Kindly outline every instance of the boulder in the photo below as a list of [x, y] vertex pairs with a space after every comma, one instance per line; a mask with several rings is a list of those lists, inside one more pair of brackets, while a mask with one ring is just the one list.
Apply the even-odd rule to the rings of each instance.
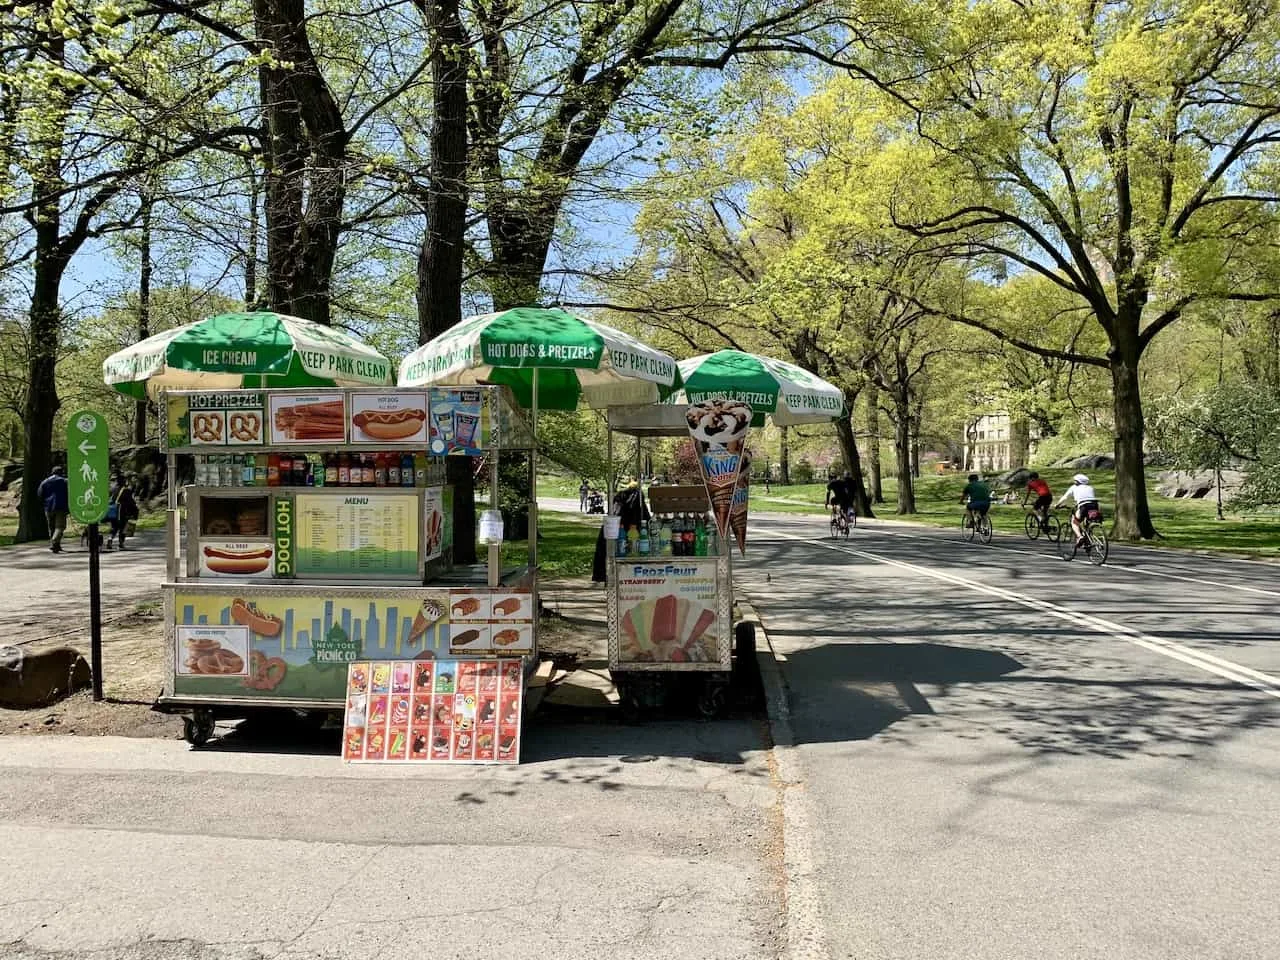
[[1031, 471], [1025, 467], [1019, 467], [997, 478], [997, 482], [1003, 485], [1014, 486], [1022, 486], [1026, 484], [1030, 476]]
[[1078, 456], [1063, 465], [1069, 468], [1085, 470], [1090, 469], [1115, 469], [1115, 459], [1111, 454], [1096, 453]]
[[0, 491], [6, 491], [10, 489], [10, 485], [22, 478], [23, 468], [21, 462], [9, 461], [0, 464]]
[[0, 652], [0, 707], [26, 709], [47, 706], [91, 685], [91, 676], [89, 665], [77, 651], [68, 647], [60, 647], [28, 654], [20, 648], [9, 647]]

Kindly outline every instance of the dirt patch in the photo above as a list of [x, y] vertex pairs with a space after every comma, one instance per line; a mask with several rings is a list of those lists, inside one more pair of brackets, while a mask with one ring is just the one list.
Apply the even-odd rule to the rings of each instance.
[[546, 581], [538, 587], [543, 607], [543, 615], [539, 623], [539, 651], [542, 656], [571, 663], [576, 661], [607, 659], [608, 642], [606, 592], [601, 586], [586, 579]]
[[182, 718], [157, 713], [152, 710], [150, 702], [132, 702], [109, 699], [95, 703], [89, 691], [83, 691], [52, 706], [28, 710], [14, 710], [0, 709], [0, 734], [41, 735], [114, 736], [181, 739], [182, 734]]

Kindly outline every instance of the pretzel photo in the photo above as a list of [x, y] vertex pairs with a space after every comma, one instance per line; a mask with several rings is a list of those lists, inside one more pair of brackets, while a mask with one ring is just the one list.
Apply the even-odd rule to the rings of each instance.
[[196, 440], [206, 443], [221, 442], [223, 430], [223, 419], [221, 414], [213, 413], [197, 413], [192, 415], [191, 422], [192, 437]]
[[231, 438], [243, 443], [253, 443], [259, 441], [262, 422], [260, 415], [252, 412], [235, 412], [229, 416], [229, 431]]

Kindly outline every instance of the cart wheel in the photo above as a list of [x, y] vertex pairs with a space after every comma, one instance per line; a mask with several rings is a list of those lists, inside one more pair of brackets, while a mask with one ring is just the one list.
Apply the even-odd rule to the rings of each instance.
[[183, 717], [184, 733], [184, 739], [191, 745], [195, 747], [201, 747], [208, 743], [214, 733], [215, 721], [213, 714], [209, 711], [198, 711], [191, 717]]
[[721, 681], [707, 682], [697, 702], [697, 708], [702, 718], [709, 720], [719, 717], [725, 710], [727, 706], [727, 693], [725, 685]]

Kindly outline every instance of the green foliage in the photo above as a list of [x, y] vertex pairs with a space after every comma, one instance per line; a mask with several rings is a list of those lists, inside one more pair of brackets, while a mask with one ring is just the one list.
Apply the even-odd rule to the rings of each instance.
[[815, 474], [813, 465], [806, 459], [801, 459], [791, 466], [791, 476], [794, 483], [801, 484], [808, 484], [813, 482]]

